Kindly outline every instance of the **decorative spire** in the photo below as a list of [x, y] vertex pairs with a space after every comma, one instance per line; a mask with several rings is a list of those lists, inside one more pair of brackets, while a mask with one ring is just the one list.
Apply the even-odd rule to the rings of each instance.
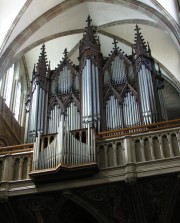
[[41, 51], [38, 62], [37, 67], [37, 73], [41, 74], [42, 75], [46, 76], [47, 67], [48, 67], [47, 57], [45, 49], [45, 44], [43, 44], [41, 50]]
[[47, 77], [50, 77], [50, 73], [51, 69], [50, 66], [50, 62], [49, 60], [47, 72]]
[[135, 38], [135, 42], [134, 46], [135, 52], [137, 56], [145, 54], [144, 55], [148, 54], [147, 53], [147, 47], [146, 43], [145, 43], [142, 35], [141, 34], [140, 29], [136, 23], [136, 25], [135, 32], [136, 30], [135, 36], [136, 34]]
[[33, 73], [32, 71], [33, 77], [34, 77], [36, 72], [36, 68], [35, 70], [36, 66], [34, 63]]
[[95, 34], [96, 33], [95, 26], [94, 28], [91, 24], [92, 20], [90, 16], [90, 14], [87, 18], [86, 23], [87, 21], [87, 27], [85, 27], [85, 28], [82, 40], [80, 42], [80, 47], [84, 47], [85, 45], [89, 43], [100, 46], [99, 39]]

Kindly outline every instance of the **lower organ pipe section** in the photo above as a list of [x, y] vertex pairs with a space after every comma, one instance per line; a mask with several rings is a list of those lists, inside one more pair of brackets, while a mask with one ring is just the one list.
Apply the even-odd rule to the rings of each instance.
[[46, 103], [45, 100], [46, 94], [43, 88], [40, 87], [40, 85], [36, 85], [35, 89], [32, 95], [30, 111], [29, 118], [30, 116], [29, 122], [28, 133], [29, 131], [28, 140], [30, 142], [34, 142], [36, 136], [38, 131], [42, 132], [44, 130], [45, 120], [45, 112], [43, 108], [47, 105], [44, 104]]
[[68, 108], [67, 106], [67, 114], [65, 118], [66, 124], [66, 129], [70, 131], [71, 130], [80, 129], [80, 112], [79, 114], [78, 109], [76, 105], [74, 105], [76, 104], [72, 102]]
[[124, 124], [125, 126], [123, 127], [129, 127], [136, 126], [140, 125], [140, 121], [139, 110], [138, 104], [136, 100], [134, 95], [132, 93], [128, 92], [124, 98], [123, 107], [124, 120]]
[[40, 143], [40, 137], [41, 139], [40, 132], [34, 144], [33, 166], [33, 170], [45, 169], [50, 168], [56, 168], [60, 163], [67, 164], [81, 164], [85, 163], [94, 162], [96, 161], [95, 150], [95, 134], [93, 131], [93, 129], [89, 128], [87, 132], [87, 143], [85, 143], [75, 138], [75, 137], [71, 131], [64, 131], [65, 122], [61, 121], [60, 120], [58, 131], [52, 142], [48, 141], [48, 145], [44, 148], [42, 147], [43, 143]]
[[143, 64], [139, 72], [138, 73], [139, 90], [140, 92], [141, 102], [142, 112], [144, 124], [149, 124], [157, 122], [157, 112], [156, 108], [154, 92], [152, 79], [151, 72], [150, 70], [145, 67]]
[[57, 105], [55, 105], [53, 109], [49, 112], [49, 119], [48, 132], [49, 134], [53, 133], [57, 133], [57, 129], [58, 129], [61, 118], [61, 110], [59, 106]]
[[[67, 108], [66, 114], [65, 117], [66, 129], [70, 131], [71, 130], [80, 129], [80, 114], [76, 105], [72, 102]], [[49, 134], [56, 133], [57, 133], [59, 126], [60, 120], [62, 120], [61, 117], [62, 116], [61, 109], [58, 105], [55, 105], [53, 109], [49, 112], [49, 123], [48, 132]]]
[[120, 105], [118, 103], [118, 99], [113, 96], [111, 96], [106, 105], [106, 122], [107, 130], [109, 130], [121, 128], [123, 127], [122, 118], [122, 109]]
[[125, 127], [129, 127], [136, 126], [140, 125], [140, 121], [139, 110], [138, 104], [134, 95], [129, 92], [128, 92], [124, 98], [122, 105], [119, 105], [118, 100], [115, 96], [111, 96], [106, 105], [106, 116], [107, 130], [117, 129]]

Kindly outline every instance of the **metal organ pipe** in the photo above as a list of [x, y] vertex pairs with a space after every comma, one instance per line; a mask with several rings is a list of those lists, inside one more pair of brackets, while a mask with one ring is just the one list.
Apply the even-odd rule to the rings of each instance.
[[41, 106], [42, 110], [41, 109], [42, 113], [41, 111], [41, 117], [40, 117], [41, 119], [40, 124], [41, 122], [40, 126], [40, 130], [43, 131], [44, 119], [44, 115], [45, 101], [45, 93], [43, 89], [42, 90], [42, 102]]
[[123, 81], [123, 60], [119, 59], [119, 83], [122, 83]]
[[147, 117], [147, 113], [148, 109], [147, 104], [147, 100], [145, 92], [145, 88], [144, 90], [145, 86], [143, 80], [143, 74], [141, 68], [138, 74], [139, 83], [140, 91], [141, 98], [141, 102], [143, 113], [144, 120], [145, 124], [148, 124]]
[[129, 103], [130, 117], [130, 126], [133, 126], [134, 122], [134, 118], [133, 105], [132, 96], [130, 92], [129, 93]]
[[[97, 113], [96, 102], [95, 98], [96, 100], [96, 93], [97, 95], [96, 89], [97, 91], [96, 87], [94, 87], [93, 90], [93, 105], [94, 115], [94, 119], [97, 120]], [[96, 65], [92, 64], [92, 86], [97, 86], [96, 85], [96, 73], [95, 66]]]
[[112, 101], [112, 105], [110, 106], [112, 106], [112, 110], [113, 122], [113, 126], [112, 126], [114, 130], [116, 126], [116, 122], [115, 118], [116, 120], [115, 113], [115, 108], [116, 110], [115, 105], [115, 99], [113, 95]]
[[147, 114], [150, 110], [150, 104], [148, 92], [147, 78], [146, 74], [142, 68], [141, 72], [143, 85], [143, 88], [145, 96], [146, 110]]
[[109, 107], [109, 111], [111, 115], [110, 122], [110, 129], [113, 129], [113, 123], [112, 110], [112, 103], [111, 105], [112, 101], [112, 96], [110, 99]]
[[39, 92], [40, 90], [39, 96], [38, 111], [38, 121], [37, 130], [40, 131], [41, 131], [41, 123], [42, 109], [43, 109], [42, 106], [42, 88], [40, 88]]
[[132, 95], [133, 111], [133, 125], [136, 126], [137, 120], [136, 121], [136, 116], [137, 112], [136, 105], [135, 97]]
[[88, 104], [88, 97], [87, 90], [88, 92], [87, 85], [87, 60], [84, 68], [85, 69], [84, 72], [84, 82], [85, 90], [84, 88], [85, 93], [84, 91], [85, 95], [84, 93], [85, 97], [84, 98], [84, 102], [85, 114], [84, 112], [85, 123], [87, 123], [87, 118]]
[[127, 95], [127, 93], [124, 100], [125, 102], [125, 107], [126, 111], [125, 109], [126, 115], [126, 125], [128, 128], [129, 122], [128, 109]]
[[[82, 126], [87, 127], [87, 123], [93, 122], [93, 124], [94, 124], [97, 128], [99, 132], [100, 127], [97, 127], [100, 123], [99, 124], [100, 112], [99, 92], [99, 74], [97, 66], [93, 63], [91, 59], [86, 59], [82, 74], [82, 101], [83, 121], [84, 125]], [[98, 125], [96, 126], [97, 121], [98, 119]]]
[[116, 71], [116, 83], [120, 83], [120, 77], [121, 75], [119, 71], [121, 70], [119, 70], [120, 66], [120, 59], [118, 55], [116, 58], [117, 62]]
[[145, 110], [144, 97], [144, 93], [142, 87], [141, 74], [139, 70], [138, 75], [138, 79], [140, 91], [141, 103], [143, 114], [143, 119], [144, 117]]
[[38, 121], [37, 123], [38, 117], [38, 112], [39, 98], [39, 85], [36, 85], [37, 89], [36, 87], [37, 91], [36, 89], [36, 106], [34, 107], [36, 107], [35, 111], [34, 126], [35, 127], [34, 131], [35, 135], [37, 131], [37, 125]]
[[135, 103], [134, 97], [132, 94], [131, 97], [131, 106], [132, 110], [131, 108], [132, 114], [132, 124], [134, 127], [136, 122], [135, 117], [136, 116]]
[[[99, 85], [99, 75], [98, 68], [96, 65], [96, 88], [97, 96], [93, 99], [96, 100], [97, 100], [97, 117], [100, 118], [100, 100]], [[100, 121], [99, 122], [100, 124]], [[99, 130], [100, 132], [100, 129]]]
[[[118, 103], [117, 97], [116, 99], [115, 96], [111, 96], [107, 102], [106, 107], [106, 125], [108, 130], [120, 128], [118, 127], [122, 127], [122, 116], [121, 107]], [[124, 106], [123, 110], [127, 110], [125, 106]], [[127, 116], [127, 111], [126, 114]]]
[[112, 112], [113, 114], [112, 101], [112, 97], [111, 95], [110, 102], [110, 107], [111, 121], [111, 129], [113, 129], [113, 125], [114, 119], [113, 121], [114, 118]]
[[153, 108], [154, 118], [154, 122], [158, 121], [157, 120], [157, 111], [156, 107], [155, 98], [153, 84], [151, 76], [152, 75], [150, 70], [146, 69], [146, 70], [148, 74], [149, 81], [151, 94], [152, 96], [152, 102]]
[[119, 59], [117, 55], [115, 58], [115, 78], [114, 76], [115, 83], [118, 83], [118, 65]]
[[89, 120], [92, 121], [92, 119], [89, 117], [92, 117], [92, 83], [91, 79], [92, 71], [92, 64], [90, 59], [88, 59], [87, 62], [88, 76], [88, 84], [87, 82], [88, 86], [88, 94], [89, 98], [88, 109], [89, 107], [88, 114], [88, 118], [90, 118]]
[[151, 88], [151, 81], [153, 81], [149, 78], [149, 74], [144, 65], [142, 65], [142, 69], [144, 74], [145, 81], [144, 79], [146, 86], [146, 91], [147, 97], [149, 100], [149, 111], [148, 109], [149, 115], [149, 122], [152, 123], [154, 110], [153, 105], [153, 101], [152, 96], [153, 98]]
[[131, 126], [131, 120], [130, 107], [130, 95], [128, 91], [127, 98], [127, 103], [128, 107], [127, 105], [128, 119], [128, 126]]

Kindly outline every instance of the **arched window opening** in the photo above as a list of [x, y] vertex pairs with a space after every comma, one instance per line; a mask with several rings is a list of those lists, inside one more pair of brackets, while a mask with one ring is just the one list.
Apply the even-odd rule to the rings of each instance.
[[44, 139], [44, 147], [45, 149], [48, 145], [48, 138], [46, 136]]
[[9, 108], [11, 96], [12, 86], [14, 74], [14, 63], [11, 68], [8, 70], [6, 76], [7, 74], [6, 79], [4, 93], [4, 98], [6, 99], [6, 103]]
[[86, 132], [84, 130], [82, 133], [82, 142], [85, 143], [86, 143]]
[[20, 109], [21, 95], [21, 82], [17, 82], [16, 88], [15, 92], [16, 90], [15, 94], [16, 93], [15, 103], [15, 107], [14, 112], [16, 120], [20, 119], [19, 118]]
[[50, 143], [54, 140], [54, 136], [51, 136], [50, 139]]
[[79, 132], [76, 132], [75, 137], [78, 141], [80, 139], [80, 135]]

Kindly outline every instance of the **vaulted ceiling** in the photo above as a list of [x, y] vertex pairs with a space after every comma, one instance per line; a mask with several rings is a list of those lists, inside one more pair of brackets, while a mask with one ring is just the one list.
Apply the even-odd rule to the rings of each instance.
[[134, 42], [134, 30], [135, 24], [138, 24], [144, 37], [145, 41], [149, 42], [152, 52], [152, 54], [156, 61], [160, 63], [162, 71], [166, 78], [170, 80], [176, 87], [180, 89], [180, 60], [179, 56], [180, 46], [180, 32], [178, 16], [178, 6], [177, 1], [149, 0], [65, 0], [67, 1], [59, 0], [48, 1], [40, 0], [18, 0], [14, 1], [8, 0], [1, 0], [0, 3], [0, 61], [0, 75], [2, 76], [10, 65], [23, 56], [25, 63], [26, 61], [27, 71], [30, 77], [34, 64], [38, 59], [42, 43], [45, 43], [48, 58], [51, 62], [51, 68], [54, 69], [60, 61], [63, 56], [64, 49], [67, 48], [69, 52], [69, 56], [74, 63], [78, 64], [78, 45], [79, 41], [82, 37], [83, 30], [86, 25], [86, 19], [89, 14], [92, 19], [92, 24], [97, 27], [97, 33], [100, 38], [102, 52], [104, 56], [108, 56], [112, 48], [112, 41], [115, 37], [119, 42], [119, 46], [125, 53], [130, 54], [132, 45]]

